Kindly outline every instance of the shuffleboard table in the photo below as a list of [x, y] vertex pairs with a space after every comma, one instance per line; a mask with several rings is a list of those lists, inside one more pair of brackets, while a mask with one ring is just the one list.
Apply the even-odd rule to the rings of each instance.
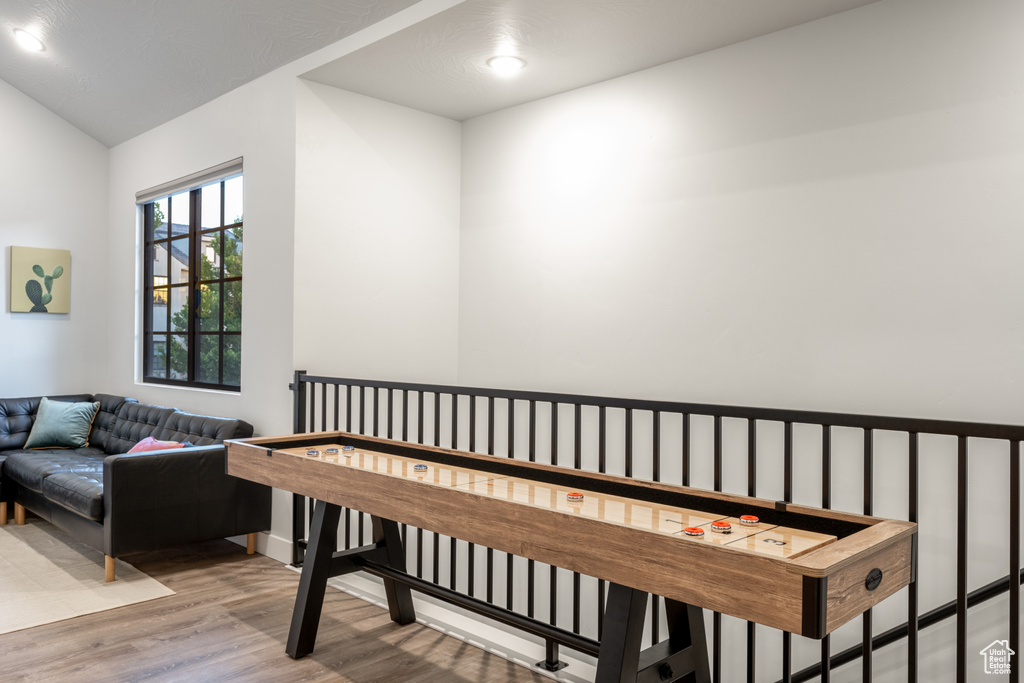
[[[227, 473], [317, 500], [286, 652], [297, 659], [313, 651], [327, 578], [361, 570], [383, 577], [392, 620], [404, 624], [415, 620], [410, 587], [479, 611], [530, 631], [527, 619], [407, 575], [399, 522], [609, 581], [601, 643], [567, 633], [561, 639], [538, 627], [533, 632], [597, 656], [597, 682], [670, 681], [688, 675], [699, 681], [709, 680], [702, 609], [708, 609], [812, 638], [821, 638], [907, 585], [916, 575], [916, 524], [489, 456], [341, 432], [324, 432], [227, 441]], [[341, 506], [371, 514], [374, 544], [337, 552], [337, 530]], [[648, 595], [665, 597], [670, 639], [641, 652], [640, 643]]]

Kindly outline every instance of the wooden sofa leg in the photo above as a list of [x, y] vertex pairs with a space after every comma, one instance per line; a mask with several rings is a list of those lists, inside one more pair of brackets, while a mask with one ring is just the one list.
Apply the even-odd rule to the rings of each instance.
[[115, 559], [109, 556], [105, 556], [105, 582], [109, 583], [115, 581]]
[[247, 540], [246, 553], [249, 555], [253, 555], [255, 552], [255, 533], [247, 533]]
[[14, 516], [16, 525], [24, 525], [26, 517], [26, 511], [25, 507], [15, 501], [14, 508]]
[[8, 520], [8, 511], [7, 502], [0, 502], [0, 526], [6, 525]]

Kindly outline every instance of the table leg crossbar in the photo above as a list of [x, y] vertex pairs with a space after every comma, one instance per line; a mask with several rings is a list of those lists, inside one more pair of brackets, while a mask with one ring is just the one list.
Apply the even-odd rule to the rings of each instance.
[[559, 644], [598, 657], [596, 683], [665, 683], [675, 681], [690, 683], [711, 683], [702, 609], [666, 599], [666, 614], [669, 624], [669, 638], [645, 650], [640, 647], [649, 593], [617, 584], [610, 584], [605, 613], [603, 639], [599, 642], [409, 575], [405, 570], [405, 553], [397, 522], [372, 516], [373, 544], [336, 552], [341, 506], [317, 501], [313, 516], [286, 649], [287, 655], [297, 659], [311, 653], [314, 647], [328, 578], [363, 570], [383, 579], [391, 620], [404, 625], [416, 620], [410, 590], [416, 590], [541, 637], [546, 642], [546, 659], [537, 665], [555, 672], [566, 665], [558, 660]]

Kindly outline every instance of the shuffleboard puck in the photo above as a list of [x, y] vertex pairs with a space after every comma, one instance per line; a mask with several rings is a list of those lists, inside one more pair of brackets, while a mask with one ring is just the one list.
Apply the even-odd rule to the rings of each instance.
[[306, 451], [306, 455], [309, 456], [318, 456], [320, 453], [320, 451], [315, 449], [310, 449]]
[[342, 447], [342, 452], [345, 457], [351, 457], [354, 453], [355, 447], [347, 445]]
[[686, 535], [690, 536], [699, 537], [703, 536], [705, 533], [703, 529], [699, 527], [687, 527], [683, 530]]
[[584, 494], [577, 492], [569, 492], [566, 497], [568, 502], [572, 503], [573, 502], [582, 502], [584, 499]]
[[759, 518], [754, 515], [741, 515], [740, 518], [741, 523], [745, 525], [755, 525], [759, 523]]
[[711, 523], [712, 530], [721, 533], [731, 533], [732, 525], [728, 522], [723, 520], [719, 520]]

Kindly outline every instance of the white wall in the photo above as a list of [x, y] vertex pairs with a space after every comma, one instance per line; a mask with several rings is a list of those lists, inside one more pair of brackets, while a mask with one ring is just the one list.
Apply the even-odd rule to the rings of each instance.
[[[463, 123], [459, 384], [832, 411], [1021, 423], [1024, 407], [1023, 205], [1024, 167], [1024, 4], [1009, 1], [887, 0], [857, 10]], [[955, 574], [955, 444], [923, 441], [922, 604], [924, 611], [952, 598]], [[985, 521], [1006, 518], [1006, 446], [973, 445], [969, 587], [975, 588], [1006, 573], [1006, 528]], [[876, 437], [876, 513], [906, 515], [906, 441]], [[860, 435], [834, 435], [834, 490], [836, 506], [859, 511], [861, 451], [848, 448]], [[969, 616], [969, 672], [981, 672], [980, 648], [1006, 635], [1006, 600], [998, 600]], [[922, 680], [951, 680], [953, 635], [950, 624], [922, 633]], [[817, 432], [799, 460], [795, 486], [802, 503], [818, 504]], [[875, 655], [875, 680], [905, 680], [902, 645]], [[905, 619], [904, 596], [876, 609], [876, 633]], [[833, 638], [834, 652], [860, 640], [860, 624], [854, 623]], [[769, 635], [757, 649], [763, 665], [778, 672], [777, 652]], [[796, 638], [796, 665], [813, 662], [818, 645]], [[741, 678], [744, 661], [727, 657], [723, 681]], [[744, 625], [726, 619], [727, 642], [742, 643]], [[859, 664], [839, 672], [834, 680], [860, 680]], [[743, 433], [729, 442], [746, 447]]]
[[[106, 391], [137, 397], [141, 401], [177, 407], [184, 410], [242, 418], [254, 424], [260, 435], [291, 432], [291, 401], [287, 386], [292, 374], [292, 267], [294, 207], [294, 76], [278, 71], [241, 87], [189, 113], [110, 150], [109, 236], [111, 269], [107, 289], [107, 325], [112, 332], [107, 349], [109, 370]], [[137, 383], [136, 360], [139, 348], [138, 269], [140, 235], [134, 193], [238, 157], [244, 157], [245, 227], [242, 326], [243, 333], [241, 393], [214, 392]], [[286, 496], [277, 494], [274, 503], [274, 534], [280, 544], [288, 535], [290, 512]]]
[[[4, 82], [0, 81], [0, 130], [4, 131], [0, 165], [0, 276], [5, 294], [0, 320], [0, 396], [35, 396], [47, 393], [91, 393], [98, 390], [106, 371], [107, 249], [105, 228], [107, 219], [107, 148]], [[69, 314], [10, 313], [10, 246], [71, 250], [71, 306]]]
[[1017, 422], [1024, 413], [1024, 318], [1020, 189], [1024, 168], [1021, 83], [1024, 78], [1024, 4], [1006, 1], [892, 0], [464, 123], [460, 382], [739, 404]]
[[461, 125], [453, 121], [315, 83], [299, 81], [296, 122], [295, 303], [294, 355], [296, 367], [321, 375], [427, 382], [455, 382], [457, 363]]

